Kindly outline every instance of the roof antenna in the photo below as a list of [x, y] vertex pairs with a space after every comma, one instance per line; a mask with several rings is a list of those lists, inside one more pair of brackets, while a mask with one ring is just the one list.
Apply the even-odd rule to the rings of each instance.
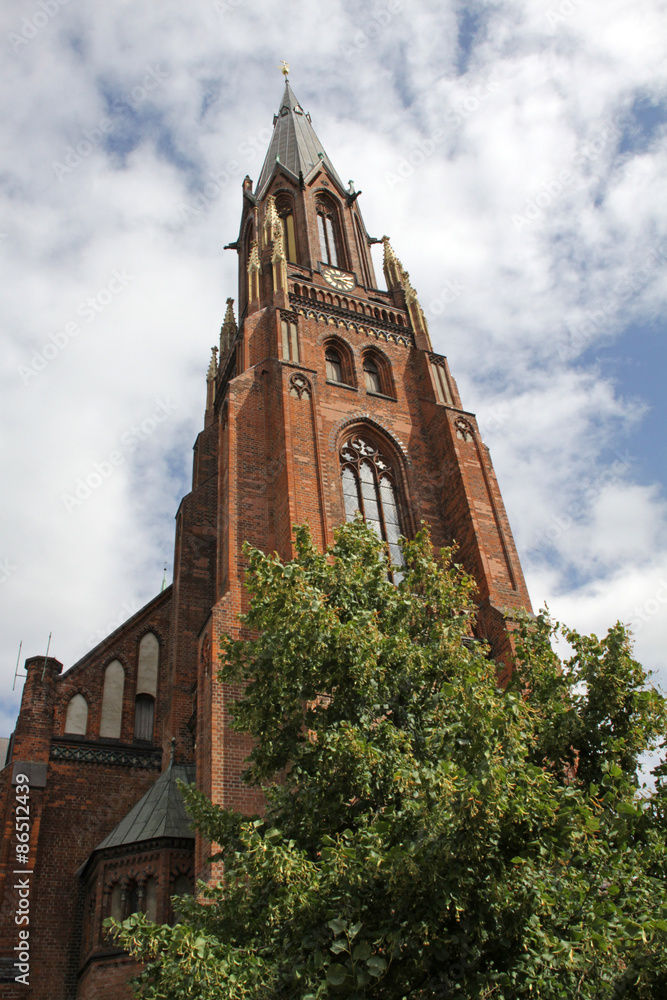
[[42, 672], [41, 680], [43, 681], [46, 670], [47, 664], [50, 645], [52, 634], [50, 631], [47, 644], [47, 648], [46, 650], [44, 664]]
[[[20, 658], [22, 646], [22, 639], [20, 642], [19, 649], [17, 657], [17, 661], [12, 689], [13, 691], [15, 688], [16, 681], [19, 674], [18, 675], [19, 668]], [[22, 674], [21, 677], [23, 678], [27, 677], [27, 674]]]

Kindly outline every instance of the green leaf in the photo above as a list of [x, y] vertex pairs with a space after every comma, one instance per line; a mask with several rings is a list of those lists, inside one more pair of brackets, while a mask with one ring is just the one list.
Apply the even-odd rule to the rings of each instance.
[[338, 986], [342, 985], [347, 977], [347, 973], [345, 968], [342, 965], [334, 963], [327, 968], [326, 978], [329, 983], [334, 986]]
[[366, 964], [368, 971], [372, 976], [377, 977], [381, 976], [387, 965], [386, 960], [381, 956], [373, 955], [367, 959]]
[[364, 961], [370, 957], [371, 953], [371, 947], [368, 941], [361, 941], [355, 948], [352, 956], [355, 961], [359, 960]]
[[333, 932], [336, 936], [340, 934], [346, 930], [348, 923], [346, 920], [339, 918], [335, 918], [327, 922], [328, 926]]

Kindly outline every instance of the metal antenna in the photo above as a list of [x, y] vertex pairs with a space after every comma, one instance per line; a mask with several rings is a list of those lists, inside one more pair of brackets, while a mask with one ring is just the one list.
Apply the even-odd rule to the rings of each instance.
[[50, 631], [47, 646], [41, 680], [43, 681], [46, 670], [50, 645], [52, 634]]
[[[16, 682], [18, 675], [20, 659], [22, 646], [22, 639], [20, 642], [18, 654], [12, 689], [14, 692]], [[25, 677], [28, 675], [26, 674], [20, 676]]]

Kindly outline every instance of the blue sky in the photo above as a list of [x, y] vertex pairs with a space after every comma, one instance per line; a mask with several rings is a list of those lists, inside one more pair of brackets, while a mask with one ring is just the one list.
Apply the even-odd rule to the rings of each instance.
[[206, 371], [229, 295], [236, 296], [235, 255], [222, 247], [237, 237], [243, 175], [258, 178], [282, 90], [279, 60], [291, 63], [291, 83], [341, 177], [354, 179], [369, 233], [390, 236], [427, 313], [435, 349], [448, 356], [467, 408], [475, 412], [492, 455], [533, 600], [578, 629], [600, 632], [619, 617], [635, 630], [637, 655], [667, 683], [667, 529], [664, 371], [667, 282], [667, 85], [663, 55], [664, 13], [660, 0], [497, 0], [492, 4], [394, 0], [361, 7], [337, 0], [322, 6], [301, 0], [196, 0], [180, 3], [9, 0], [0, 13], [3, 90], [9, 96], [0, 128], [0, 259], [3, 267], [2, 302], [0, 566], [0, 735], [11, 732], [20, 694], [10, 690], [20, 640], [23, 656], [41, 653], [52, 630], [52, 652], [67, 666], [158, 591], [165, 560], [171, 570], [174, 513], [189, 484], [192, 443], [202, 424]]

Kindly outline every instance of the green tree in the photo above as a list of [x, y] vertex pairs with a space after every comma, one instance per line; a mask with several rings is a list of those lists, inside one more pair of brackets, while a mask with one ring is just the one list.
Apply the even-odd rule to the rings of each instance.
[[[426, 531], [404, 544], [405, 570], [397, 587], [389, 580], [382, 548], [369, 528], [358, 522], [340, 527], [330, 553], [317, 553], [306, 528], [297, 528], [293, 563], [248, 548], [247, 584], [253, 597], [243, 625], [253, 640], [223, 639], [221, 679], [246, 685], [233, 725], [255, 738], [244, 780], [266, 790], [266, 816], [252, 819], [219, 809], [193, 788], [185, 790], [189, 809], [200, 831], [218, 845], [225, 875], [216, 885], [200, 886], [200, 897], [179, 900], [182, 922], [173, 927], [152, 925], [140, 914], [113, 928], [118, 942], [147, 964], [135, 989], [146, 1000], [271, 998], [420, 1000], [451, 997], [502, 1000], [521, 997], [658, 1000], [667, 996], [666, 814], [664, 778], [653, 792], [638, 787], [638, 757], [659, 742], [665, 732], [665, 703], [632, 657], [627, 632], [616, 624], [602, 640], [562, 629], [545, 614], [517, 621], [517, 663], [508, 688], [498, 688], [496, 666], [482, 643], [471, 642], [475, 587], [447, 550], [435, 557]], [[553, 652], [552, 639], [562, 631], [573, 653], [562, 663]]]

